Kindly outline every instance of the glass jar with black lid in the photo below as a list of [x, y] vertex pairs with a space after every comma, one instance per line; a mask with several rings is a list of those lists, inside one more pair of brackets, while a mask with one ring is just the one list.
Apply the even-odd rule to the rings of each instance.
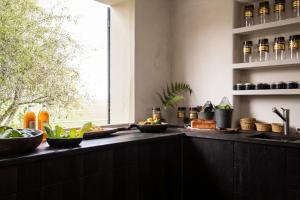
[[254, 25], [254, 5], [246, 5], [244, 8], [244, 24], [246, 27]]
[[275, 20], [277, 21], [285, 19], [285, 0], [275, 0], [274, 6], [274, 10]]
[[260, 39], [258, 43], [258, 53], [259, 61], [268, 61], [269, 59], [269, 42], [267, 38], [263, 38], [265, 39]]
[[268, 1], [262, 1], [264, 2], [260, 2], [259, 5], [258, 14], [260, 22], [260, 24], [263, 24], [269, 22], [270, 16], [270, 6]]
[[289, 50], [290, 58], [293, 59], [299, 59], [300, 49], [300, 35], [292, 35], [294, 36], [290, 36], [289, 41]]
[[252, 62], [252, 58], [253, 46], [253, 42], [251, 41], [244, 41], [243, 44], [243, 62], [246, 63]]
[[273, 47], [274, 59], [277, 60], [284, 60], [285, 58], [285, 52], [286, 48], [285, 47], [285, 38], [283, 37], [277, 37], [275, 38], [274, 39], [274, 43]]
[[300, 17], [300, 0], [292, 0], [292, 16], [295, 17]]
[[184, 126], [186, 117], [186, 107], [178, 107], [177, 114], [177, 125], [182, 126]]
[[153, 107], [152, 110], [152, 118], [155, 119], [161, 120], [161, 108], [159, 107]]
[[190, 107], [189, 112], [189, 117], [190, 121], [195, 120], [193, 119], [198, 119], [198, 108], [196, 107]]

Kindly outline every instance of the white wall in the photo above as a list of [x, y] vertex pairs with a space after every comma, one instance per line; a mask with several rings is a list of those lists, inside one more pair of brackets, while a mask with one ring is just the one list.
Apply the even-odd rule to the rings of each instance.
[[172, 78], [175, 81], [179, 80], [184, 81], [190, 84], [194, 92], [188, 103], [191, 106], [204, 104], [206, 100], [210, 100], [216, 103], [220, 101], [223, 96], [227, 96], [231, 99], [232, 77], [231, 69], [232, 55], [232, 37], [231, 33], [232, 27], [232, 11], [233, 5], [231, 0], [179, 0], [174, 0], [172, 7], [172, 50], [172, 65], [173, 69]]
[[156, 93], [170, 81], [171, 76], [170, 53], [170, 0], [136, 0], [135, 27], [135, 120], [142, 120], [152, 115], [152, 106], [161, 106], [161, 103]]
[[134, 75], [134, 52], [135, 46], [134, 31], [135, 23], [134, 25], [135, 15], [135, 0], [128, 0], [117, 4], [111, 7], [111, 123], [126, 123], [134, 121]]

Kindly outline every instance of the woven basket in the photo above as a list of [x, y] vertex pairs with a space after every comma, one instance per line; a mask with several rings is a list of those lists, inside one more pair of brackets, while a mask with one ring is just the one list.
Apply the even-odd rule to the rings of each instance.
[[271, 124], [272, 128], [272, 132], [277, 133], [283, 133], [283, 125], [278, 123], [273, 123]]
[[240, 122], [241, 130], [249, 131], [254, 130], [255, 130], [255, 123], [256, 119], [254, 118], [243, 118], [239, 120], [241, 121]]
[[262, 123], [255, 123], [256, 127], [256, 130], [260, 132], [270, 132], [272, 130], [271, 125], [272, 124]]

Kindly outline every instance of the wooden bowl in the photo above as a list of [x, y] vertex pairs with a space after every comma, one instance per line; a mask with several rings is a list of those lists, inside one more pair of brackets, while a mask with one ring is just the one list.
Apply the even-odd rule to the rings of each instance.
[[36, 134], [35, 135], [31, 137], [17, 138], [6, 138], [0, 139], [0, 155], [12, 155], [17, 154], [30, 152], [36, 149], [41, 143], [43, 138], [43, 134], [42, 131], [36, 130]]
[[50, 147], [59, 148], [70, 148], [80, 146], [78, 145], [82, 142], [83, 138], [75, 138], [71, 139], [59, 138], [47, 138], [47, 143], [48, 143]]
[[133, 124], [129, 127], [133, 128], [131, 127], [136, 127], [138, 129], [143, 133], [162, 133], [166, 131], [168, 127], [168, 124], [164, 124], [148, 125], [141, 125]]
[[272, 128], [272, 132], [277, 133], [283, 133], [283, 129], [284, 129], [283, 125], [279, 123], [273, 123], [271, 124]]

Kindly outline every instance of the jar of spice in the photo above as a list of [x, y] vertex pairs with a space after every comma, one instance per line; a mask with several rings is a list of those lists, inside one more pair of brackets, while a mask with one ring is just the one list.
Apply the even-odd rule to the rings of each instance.
[[252, 55], [253, 49], [253, 45], [252, 41], [244, 41], [243, 44], [243, 62], [245, 63], [252, 62]]
[[189, 117], [190, 121], [195, 120], [193, 119], [198, 119], [198, 113], [197, 115], [198, 111], [198, 108], [196, 107], [191, 107], [189, 111]]
[[186, 107], [178, 107], [177, 114], [177, 125], [182, 126], [184, 126], [185, 122], [186, 114]]
[[260, 39], [258, 43], [258, 47], [259, 61], [268, 61], [269, 59], [269, 43], [267, 38], [263, 39]]
[[300, 0], [292, 0], [292, 13], [293, 17], [300, 17]]
[[158, 107], [153, 107], [152, 112], [152, 118], [155, 119], [161, 120], [161, 109]]
[[260, 24], [263, 24], [269, 22], [270, 10], [270, 6], [268, 1], [263, 1], [265, 2], [260, 2], [259, 4], [258, 15], [260, 20]]
[[277, 21], [285, 19], [285, 0], [275, 0], [274, 8], [275, 20]]
[[284, 60], [285, 58], [285, 38], [283, 37], [277, 37], [275, 38], [274, 39], [274, 44], [273, 48], [274, 54], [274, 59], [277, 60]]
[[254, 5], [246, 5], [244, 8], [244, 24], [247, 28], [247, 26], [251, 26], [254, 25]]
[[290, 36], [289, 41], [289, 46], [290, 58], [293, 59], [299, 59], [300, 42], [300, 35], [292, 35], [294, 36]]

